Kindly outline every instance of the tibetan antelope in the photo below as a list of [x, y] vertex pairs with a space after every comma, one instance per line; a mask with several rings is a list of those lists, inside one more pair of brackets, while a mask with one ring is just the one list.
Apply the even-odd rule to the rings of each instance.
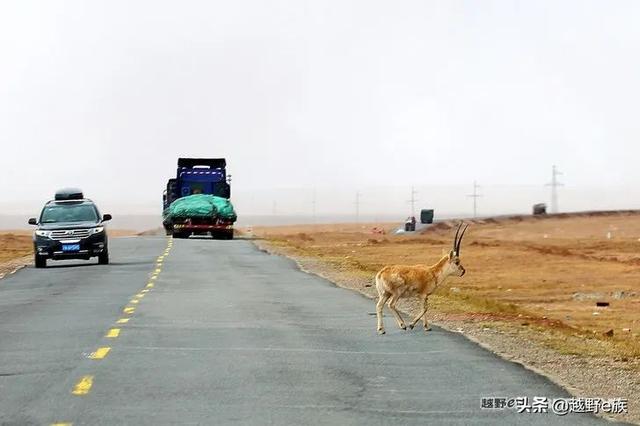
[[420, 265], [411, 266], [399, 265], [384, 266], [376, 275], [375, 281], [379, 296], [376, 307], [377, 321], [377, 329], [379, 334], [385, 334], [383, 322], [383, 307], [388, 300], [388, 305], [394, 316], [400, 328], [406, 330], [407, 326], [396, 308], [396, 304], [400, 298], [408, 296], [417, 296], [423, 300], [423, 311], [408, 325], [412, 330], [416, 323], [422, 318], [425, 331], [429, 331], [426, 313], [428, 304], [428, 296], [434, 292], [437, 288], [441, 284], [450, 276], [462, 277], [466, 272], [460, 261], [460, 248], [461, 242], [468, 225], [465, 225], [461, 232], [462, 224], [461, 222], [456, 231], [453, 243], [453, 249], [432, 266]]

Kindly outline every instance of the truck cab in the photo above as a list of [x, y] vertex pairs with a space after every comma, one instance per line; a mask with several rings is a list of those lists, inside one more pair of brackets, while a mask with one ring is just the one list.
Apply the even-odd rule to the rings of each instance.
[[227, 175], [225, 158], [179, 158], [175, 177], [168, 180], [163, 196], [163, 225], [167, 235], [172, 235], [176, 238], [186, 238], [192, 234], [199, 235], [209, 234], [214, 237], [220, 237], [226, 239], [232, 239], [234, 234], [233, 225], [235, 221], [235, 215], [232, 219], [223, 217], [197, 217], [193, 216], [177, 218], [168, 213], [170, 207], [176, 200], [198, 194], [211, 195], [229, 200], [231, 196], [230, 181], [230, 175]]
[[209, 194], [229, 199], [231, 195], [230, 185], [226, 171], [226, 160], [223, 158], [179, 158], [176, 177], [168, 180], [165, 192], [163, 194], [163, 208], [165, 209], [174, 201], [179, 198], [195, 194]]

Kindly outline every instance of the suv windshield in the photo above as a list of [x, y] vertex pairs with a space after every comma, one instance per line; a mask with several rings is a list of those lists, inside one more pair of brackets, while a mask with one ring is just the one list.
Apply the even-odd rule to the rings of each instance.
[[46, 206], [42, 213], [40, 222], [43, 223], [70, 222], [83, 222], [90, 221], [95, 222], [98, 218], [96, 210], [94, 206], [90, 204], [53, 204], [55, 205]]

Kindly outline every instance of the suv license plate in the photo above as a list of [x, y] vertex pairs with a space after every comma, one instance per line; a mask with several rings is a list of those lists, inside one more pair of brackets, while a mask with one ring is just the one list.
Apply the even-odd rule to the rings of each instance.
[[79, 251], [80, 249], [80, 244], [63, 244], [62, 247], [62, 251], [65, 252], [72, 252]]

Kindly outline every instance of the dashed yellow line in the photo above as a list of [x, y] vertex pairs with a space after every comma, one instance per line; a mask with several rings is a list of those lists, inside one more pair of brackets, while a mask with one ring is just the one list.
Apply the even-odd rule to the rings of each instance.
[[88, 357], [91, 359], [104, 359], [110, 351], [112, 349], [109, 347], [100, 347], [93, 353]]
[[[157, 258], [156, 267], [153, 274], [144, 289], [134, 296], [130, 303], [137, 304], [154, 285], [153, 280], [157, 279], [163, 265], [164, 258], [169, 255], [173, 242], [171, 237], [167, 243], [167, 247], [163, 254]], [[76, 383], [71, 392], [74, 395], [80, 396], [87, 395], [92, 388], [94, 376], [90, 375], [80, 377], [82, 378]], [[103, 359], [107, 356], [111, 349], [110, 347], [100, 347], [88, 357], [91, 359]], [[119, 336], [121, 328], [111, 328], [107, 333], [105, 337], [110, 338], [115, 338]], [[128, 314], [133, 314], [136, 308], [132, 306], [128, 306], [123, 309], [123, 313]], [[52, 426], [73, 426], [72, 422], [58, 422], [50, 424]], [[125, 324], [129, 322], [130, 318], [121, 318], [116, 321], [117, 324]]]
[[111, 328], [107, 333], [105, 337], [111, 338], [115, 338], [119, 336], [120, 332], [120, 329], [118, 328]]
[[88, 376], [83, 376], [75, 386], [71, 393], [74, 395], [82, 396], [88, 394], [92, 387], [93, 381], [93, 376], [87, 375]]

